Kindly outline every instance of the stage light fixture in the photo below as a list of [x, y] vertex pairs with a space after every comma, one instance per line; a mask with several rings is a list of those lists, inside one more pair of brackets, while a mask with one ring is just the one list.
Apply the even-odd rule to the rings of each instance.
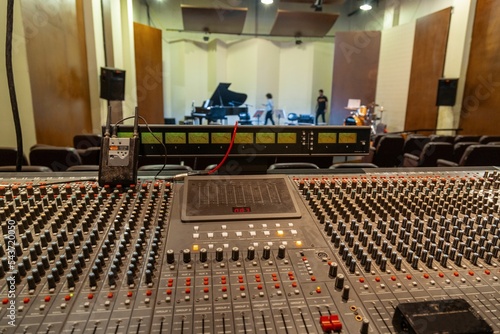
[[360, 9], [366, 11], [371, 10], [372, 8], [372, 6], [368, 3], [370, 2], [364, 2], [364, 4], [360, 6]]
[[261, 3], [264, 4], [268, 5], [273, 3], [273, 0], [261, 0]]

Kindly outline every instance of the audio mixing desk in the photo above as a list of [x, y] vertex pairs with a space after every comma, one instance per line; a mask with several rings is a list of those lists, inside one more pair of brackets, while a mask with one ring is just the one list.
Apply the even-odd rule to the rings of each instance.
[[192, 176], [179, 183], [142, 176], [132, 187], [100, 187], [94, 174], [0, 174], [0, 279], [0, 333], [331, 333], [500, 333], [500, 207], [500, 171], [476, 168], [459, 170], [368, 170], [337, 174], [332, 169], [313, 174], [226, 176]]

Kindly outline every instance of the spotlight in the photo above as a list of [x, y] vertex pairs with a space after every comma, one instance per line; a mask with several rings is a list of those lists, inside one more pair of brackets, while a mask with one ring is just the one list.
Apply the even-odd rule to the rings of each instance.
[[364, 4], [360, 6], [360, 9], [366, 11], [371, 10], [372, 8], [372, 7], [367, 1], [365, 2], [364, 3]]
[[261, 3], [264, 4], [268, 5], [273, 3], [273, 0], [261, 0]]

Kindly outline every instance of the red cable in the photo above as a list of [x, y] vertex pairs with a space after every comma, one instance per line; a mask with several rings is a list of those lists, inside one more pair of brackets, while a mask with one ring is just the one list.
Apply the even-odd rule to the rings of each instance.
[[236, 121], [235, 124], [232, 135], [230, 143], [225, 155], [219, 164], [208, 172], [208, 174], [212, 174], [218, 170], [224, 163], [228, 157], [234, 143], [235, 137], [237, 130], [238, 125], [238, 121]]

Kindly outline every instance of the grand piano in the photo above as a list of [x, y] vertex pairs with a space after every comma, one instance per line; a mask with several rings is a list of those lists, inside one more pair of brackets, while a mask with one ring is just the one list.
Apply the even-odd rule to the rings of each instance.
[[228, 83], [219, 83], [219, 84], [209, 100], [206, 100], [202, 107], [195, 107], [194, 113], [193, 111], [191, 116], [198, 118], [201, 125], [203, 118], [206, 118], [208, 122], [223, 120], [228, 115], [239, 115], [243, 113], [248, 113], [248, 107], [243, 105], [247, 98], [247, 94], [234, 92], [227, 88], [232, 84]]

